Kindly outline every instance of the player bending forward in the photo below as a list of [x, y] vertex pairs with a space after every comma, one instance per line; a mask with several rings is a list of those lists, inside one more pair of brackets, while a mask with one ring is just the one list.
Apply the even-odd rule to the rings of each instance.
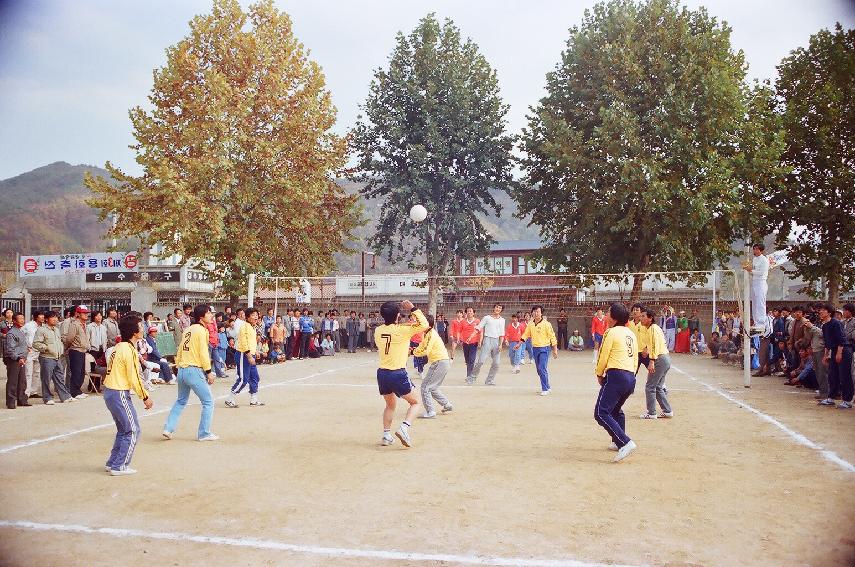
[[386, 404], [383, 414], [383, 423], [384, 431], [381, 442], [385, 447], [395, 442], [390, 432], [398, 396], [409, 403], [405, 419], [395, 434], [407, 448], [411, 446], [409, 431], [412, 420], [417, 414], [420, 404], [413, 392], [413, 387], [406, 370], [406, 365], [412, 336], [427, 329], [428, 323], [423, 313], [416, 308], [412, 313], [417, 321], [414, 325], [398, 323], [401, 309], [413, 310], [413, 305], [408, 299], [401, 302], [385, 302], [379, 310], [385, 323], [376, 328], [374, 338], [378, 351], [380, 364], [377, 373], [379, 391]]
[[636, 380], [635, 375], [637, 364], [638, 343], [634, 333], [626, 327], [629, 317], [629, 313], [625, 306], [619, 303], [613, 303], [610, 308], [607, 320], [609, 328], [605, 332], [597, 360], [596, 373], [598, 381], [601, 386], [594, 413], [595, 419], [611, 436], [613, 442], [610, 449], [619, 451], [613, 461], [618, 462], [624, 459], [636, 448], [636, 444], [629, 438], [625, 431], [625, 415], [621, 408], [634, 390]]
[[425, 332], [423, 340], [414, 351], [414, 356], [427, 356], [429, 367], [421, 385], [421, 397], [426, 412], [420, 418], [435, 418], [437, 414], [433, 408], [433, 400], [442, 405], [442, 413], [453, 411], [453, 406], [439, 389], [443, 382], [450, 367], [448, 352], [441, 338], [434, 327], [434, 318], [431, 314], [426, 316], [429, 327]]

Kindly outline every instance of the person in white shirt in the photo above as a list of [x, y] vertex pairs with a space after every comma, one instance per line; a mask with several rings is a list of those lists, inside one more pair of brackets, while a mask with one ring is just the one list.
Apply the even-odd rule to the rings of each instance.
[[762, 242], [754, 244], [752, 248], [753, 258], [750, 264], [745, 263], [744, 268], [751, 273], [751, 316], [753, 320], [753, 326], [749, 326], [751, 333], [767, 336], [771, 334], [771, 325], [767, 313], [766, 303], [768, 288], [768, 275], [770, 267], [769, 259], [764, 254], [765, 247]]
[[[493, 314], [483, 317], [475, 328], [480, 331], [480, 341], [475, 363], [472, 370], [471, 376], [467, 378], [467, 383], [472, 384], [476, 382], [481, 368], [489, 356], [492, 358], [491, 366], [486, 381], [486, 385], [495, 385], [495, 377], [499, 369], [501, 347], [504, 341], [506, 324], [501, 314], [504, 307], [498, 303], [494, 305]], [[472, 341], [477, 333], [473, 332], [467, 340]]]
[[34, 338], [37, 330], [44, 322], [44, 314], [39, 311], [35, 311], [32, 316], [32, 320], [26, 323], [22, 328], [26, 338], [28, 347], [28, 355], [26, 361], [26, 397], [41, 397], [40, 393], [41, 389], [41, 380], [40, 365], [38, 362], [39, 353], [33, 347]]
[[96, 360], [107, 350], [107, 327], [103, 321], [103, 317], [100, 311], [95, 311], [92, 317], [92, 321], [88, 324], [86, 329], [90, 347], [89, 350]]

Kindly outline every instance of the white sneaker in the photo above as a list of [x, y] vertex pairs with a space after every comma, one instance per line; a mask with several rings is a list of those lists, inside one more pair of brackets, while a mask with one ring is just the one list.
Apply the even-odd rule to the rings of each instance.
[[541, 396], [545, 396], [549, 395], [550, 391], [551, 390], [543, 390], [545, 391], [540, 391], [539, 394]]
[[167, 440], [171, 440], [172, 438], [173, 433], [166, 430], [163, 430], [162, 433], [162, 437], [163, 437]]
[[82, 400], [88, 398], [88, 395], [84, 393], [82, 393], [78, 395], [74, 397], [74, 398], [78, 400]]
[[104, 468], [105, 472], [109, 472], [111, 471], [111, 467], [108, 465], [104, 465]]
[[453, 411], [453, 405], [450, 403], [448, 404], [442, 408], [441, 412], [443, 413], [447, 413]]
[[265, 403], [258, 400], [254, 400], [256, 401], [251, 401], [249, 405], [252, 406], [263, 406], [267, 405]]
[[843, 401], [838, 405], [838, 409], [851, 409], [853, 408], [853, 404], [851, 402], [847, 402]]
[[618, 453], [614, 459], [614, 462], [620, 462], [631, 454], [637, 447], [634, 441], [630, 440], [629, 442], [618, 450]]
[[608, 446], [608, 450], [617, 452], [619, 449], [617, 445], [613, 442]]
[[437, 416], [436, 412], [432, 411], [428, 412], [424, 414], [419, 416], [419, 418], [426, 419], [431, 419], [436, 417]]
[[237, 408], [239, 407], [237, 403], [229, 399], [226, 399], [225, 402], [226, 407], [233, 408]]
[[137, 470], [129, 468], [118, 470], [112, 469], [108, 472], [112, 476], [120, 476], [136, 474]]
[[394, 439], [390, 433], [384, 433], [384, 434], [381, 439], [381, 445], [384, 446], [389, 446], [393, 444], [394, 443]]
[[77, 398], [72, 397], [68, 397], [63, 403], [72, 403], [78, 400], [75, 399]]
[[419, 372], [419, 377], [420, 379], [424, 380], [425, 376], [425, 372], [423, 371], [421, 372]]
[[399, 439], [404, 446], [409, 447], [411, 446], [411, 440], [408, 432], [408, 428], [405, 429], [402, 425], [395, 433], [395, 434]]
[[513, 367], [513, 373], [518, 374], [520, 373], [520, 367], [521, 366], [517, 365]]
[[200, 438], [198, 438], [198, 441], [202, 442], [203, 441], [215, 441], [220, 439], [221, 438], [217, 435], [212, 433]]
[[658, 418], [666, 419], [667, 418], [673, 418], [674, 416], [673, 410], [672, 412], [660, 412], [658, 416]]
[[644, 413], [639, 416], [642, 419], [650, 419], [654, 420], [658, 418], [657, 414], [654, 414]]
[[45, 405], [55, 405], [55, 404], [54, 400], [50, 399], [52, 400], [47, 400], [45, 403]]

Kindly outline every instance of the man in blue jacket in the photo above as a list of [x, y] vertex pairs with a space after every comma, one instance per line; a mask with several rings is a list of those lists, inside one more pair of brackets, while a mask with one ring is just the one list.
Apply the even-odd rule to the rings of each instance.
[[[160, 354], [156, 343], [157, 331], [158, 333], [157, 326], [151, 326], [148, 330], [146, 341], [151, 348], [151, 352], [147, 356], [148, 361], [159, 365], [160, 369], [159, 376], [166, 384], [172, 384], [174, 377], [173, 377], [169, 363]], [[180, 349], [180, 344], [176, 346]]]

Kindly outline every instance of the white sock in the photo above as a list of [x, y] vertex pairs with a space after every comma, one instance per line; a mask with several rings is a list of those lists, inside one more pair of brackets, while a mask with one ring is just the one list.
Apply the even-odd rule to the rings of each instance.
[[251, 403], [254, 403], [258, 401], [258, 395], [257, 393], [255, 394], [251, 394]]
[[409, 428], [411, 424], [410, 424], [405, 421], [403, 421], [401, 425], [401, 428], [406, 430], [407, 429]]

